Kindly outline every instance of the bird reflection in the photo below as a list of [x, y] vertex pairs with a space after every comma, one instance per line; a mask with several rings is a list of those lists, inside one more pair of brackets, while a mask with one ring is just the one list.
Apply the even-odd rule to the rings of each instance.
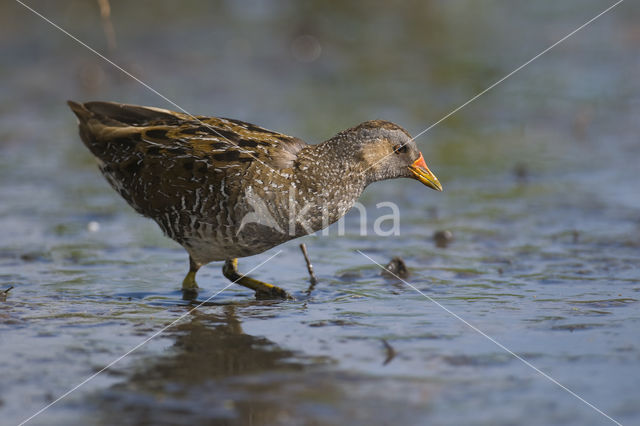
[[[307, 375], [308, 365], [326, 363], [326, 359], [304, 360], [291, 351], [281, 349], [268, 339], [245, 334], [236, 313], [236, 305], [223, 306], [223, 312], [219, 314], [204, 313], [197, 310], [192, 313], [189, 321], [184, 321], [166, 332], [165, 337], [175, 338], [175, 342], [167, 354], [138, 362], [129, 376], [124, 381], [113, 386], [107, 391], [93, 396], [107, 424], [175, 424], [187, 422], [225, 424], [266, 424], [278, 422], [293, 410], [290, 392], [297, 393], [299, 389], [284, 389], [304, 382], [304, 387], [317, 388], [314, 384], [316, 374]], [[324, 394], [325, 382], [318, 389]]]

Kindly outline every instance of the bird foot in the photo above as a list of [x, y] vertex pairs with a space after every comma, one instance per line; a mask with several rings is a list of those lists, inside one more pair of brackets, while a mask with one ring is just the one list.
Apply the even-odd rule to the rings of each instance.
[[184, 279], [182, 283], [182, 290], [185, 291], [189, 291], [197, 293], [199, 288], [195, 280], [196, 272], [192, 270], [190, 270]]
[[283, 289], [279, 287], [266, 283], [263, 284], [269, 284], [269, 288], [260, 289], [255, 291], [255, 295], [256, 299], [262, 300], [267, 299], [275, 299], [296, 300], [290, 293]]
[[226, 261], [223, 267], [223, 275], [233, 282], [253, 290], [257, 299], [277, 299], [294, 300], [296, 299], [285, 290], [272, 284], [257, 280], [241, 274], [238, 272], [237, 265], [237, 259], [234, 259]]

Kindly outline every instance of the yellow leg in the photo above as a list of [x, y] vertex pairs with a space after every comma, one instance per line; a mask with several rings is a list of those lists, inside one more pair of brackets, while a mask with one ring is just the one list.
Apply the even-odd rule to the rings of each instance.
[[195, 278], [197, 272], [201, 265], [196, 264], [190, 256], [189, 259], [190, 263], [190, 267], [189, 271], [183, 281], [182, 286], [182, 290], [186, 292], [193, 292], [197, 293], [198, 287]]
[[238, 262], [237, 258], [235, 259], [227, 260], [223, 267], [223, 273], [225, 277], [234, 282], [255, 291], [256, 297], [259, 298], [271, 298], [294, 299], [286, 290], [268, 283], [257, 280], [243, 275], [239, 273], [237, 268]]

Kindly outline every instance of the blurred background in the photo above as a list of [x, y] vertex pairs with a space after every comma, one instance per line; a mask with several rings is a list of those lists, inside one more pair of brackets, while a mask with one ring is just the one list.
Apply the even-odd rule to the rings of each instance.
[[[400, 255], [409, 267], [411, 283], [617, 420], [628, 424], [639, 421], [640, 331], [640, 188], [637, 177], [640, 152], [640, 5], [625, 2], [416, 140], [446, 191], [439, 194], [407, 179], [373, 184], [360, 199], [368, 207], [370, 231], [379, 201], [393, 201], [401, 207], [401, 236], [360, 236], [357, 212], [347, 215], [347, 236], [304, 237], [320, 281], [311, 291], [297, 240], [282, 246], [284, 252], [252, 274], [293, 291], [298, 302], [258, 302], [243, 288], [230, 288], [162, 334], [34, 419], [31, 424], [172, 424], [179, 423], [250, 424], [606, 424], [608, 420], [403, 284], [380, 275], [380, 269], [355, 250], [361, 250], [382, 264]], [[539, 1], [404, 1], [348, 2], [326, 1], [30, 1], [28, 5], [191, 113], [242, 119], [316, 143], [362, 121], [379, 118], [394, 121], [415, 135], [612, 4], [602, 0]], [[64, 101], [108, 100], [176, 109], [165, 101], [15, 1], [0, 3], [0, 289], [0, 320], [0, 416], [3, 424], [17, 424], [190, 309], [178, 290], [187, 267], [186, 253], [148, 220], [137, 215], [107, 184], [77, 134], [76, 121]], [[199, 272], [202, 301], [227, 285], [216, 263]], [[278, 248], [239, 263], [246, 271], [276, 253]]]

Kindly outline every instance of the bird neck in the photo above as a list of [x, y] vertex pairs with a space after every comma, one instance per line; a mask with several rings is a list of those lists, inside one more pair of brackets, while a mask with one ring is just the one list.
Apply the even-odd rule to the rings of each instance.
[[347, 189], [352, 197], [357, 198], [370, 182], [366, 167], [357, 148], [337, 138], [333, 138], [316, 145], [310, 145], [299, 153], [297, 162], [299, 172], [310, 180], [334, 189]]
[[297, 206], [295, 211], [304, 211], [310, 225], [306, 231], [300, 231], [301, 235], [321, 229], [338, 220], [352, 207], [368, 183], [362, 166], [358, 161], [355, 155], [347, 153], [333, 139], [317, 145], [311, 145], [298, 152], [293, 179], [293, 190]]

